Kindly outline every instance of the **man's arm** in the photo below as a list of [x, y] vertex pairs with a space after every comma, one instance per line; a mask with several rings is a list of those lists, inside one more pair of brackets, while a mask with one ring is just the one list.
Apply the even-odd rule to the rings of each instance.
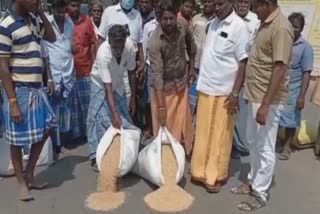
[[12, 118], [14, 122], [18, 123], [21, 122], [22, 118], [22, 114], [18, 105], [17, 98], [16, 100], [16, 95], [13, 84], [12, 77], [9, 71], [10, 59], [9, 57], [0, 57], [0, 79], [2, 82], [2, 86], [4, 89], [7, 95], [9, 101], [10, 109], [10, 113]]
[[186, 36], [186, 47], [187, 53], [189, 57], [189, 77], [193, 78], [192, 82], [193, 81], [195, 80], [195, 76], [194, 71], [195, 62], [196, 48], [197, 50], [194, 38], [192, 31], [188, 25], [187, 29]]
[[121, 120], [120, 115], [117, 110], [113, 95], [112, 83], [104, 83], [105, 95], [106, 93], [105, 100], [106, 100], [111, 113], [111, 122], [114, 128], [119, 129], [120, 129], [122, 124]]

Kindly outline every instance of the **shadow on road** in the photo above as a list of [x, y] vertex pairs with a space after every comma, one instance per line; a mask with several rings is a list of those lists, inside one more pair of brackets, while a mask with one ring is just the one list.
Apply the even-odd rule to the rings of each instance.
[[36, 179], [39, 180], [45, 181], [49, 183], [48, 189], [51, 188], [56, 188], [62, 185], [64, 182], [69, 181], [75, 179], [75, 177], [73, 173], [74, 170], [77, 165], [88, 160], [88, 158], [84, 156], [68, 156], [58, 161], [52, 166], [47, 168], [36, 176]]
[[247, 180], [247, 176], [250, 170], [250, 163], [242, 161], [239, 159], [231, 159], [230, 163], [229, 172], [230, 177], [234, 177], [239, 171], [240, 173], [238, 179], [238, 180], [242, 182], [246, 182]]

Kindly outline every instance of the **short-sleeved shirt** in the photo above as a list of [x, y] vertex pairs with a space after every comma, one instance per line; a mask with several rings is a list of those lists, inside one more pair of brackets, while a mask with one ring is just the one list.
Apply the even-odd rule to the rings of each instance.
[[311, 72], [313, 69], [313, 62], [314, 58], [313, 49], [309, 43], [301, 36], [298, 40], [294, 43], [292, 51], [292, 56], [290, 65], [289, 78], [289, 86], [291, 90], [298, 89], [300, 89], [302, 84], [303, 74], [306, 72]]
[[260, 21], [255, 13], [254, 13], [250, 11], [248, 13], [243, 19], [247, 25], [250, 33], [250, 45], [251, 47], [256, 36], [256, 34], [258, 30], [260, 25]]
[[41, 57], [41, 48], [40, 44], [41, 40], [40, 33], [41, 32], [39, 20], [31, 14], [29, 16], [30, 22], [29, 26], [26, 22], [23, 17], [16, 15], [13, 11], [7, 10], [7, 12], [0, 22], [0, 57], [6, 57], [10, 58], [10, 63], [9, 70], [12, 75], [13, 82], [23, 82], [40, 83], [42, 82], [43, 68], [43, 61]]
[[160, 25], [155, 29], [151, 36], [148, 47], [149, 47], [149, 54], [151, 65], [151, 69], [152, 71], [151, 76], [152, 82], [151, 86], [158, 90], [164, 90], [164, 92], [177, 91], [184, 90], [188, 82], [187, 80], [188, 78], [186, 52], [186, 50], [190, 57], [195, 57], [196, 48], [193, 35], [190, 29], [188, 23], [184, 20], [178, 17], [177, 26], [177, 31], [175, 39], [170, 40], [166, 37]]
[[123, 77], [125, 72], [130, 71], [134, 71], [136, 64], [136, 54], [135, 49], [131, 41], [127, 40], [125, 47], [122, 53], [120, 65], [114, 56], [113, 56], [111, 48], [108, 41], [105, 41], [99, 48], [97, 54], [96, 59], [93, 66], [91, 74], [91, 78], [98, 86], [103, 87], [103, 83], [112, 83], [112, 87], [114, 91], [116, 91], [119, 95], [123, 95], [125, 92], [125, 86]]
[[152, 33], [157, 27], [159, 24], [156, 18], [154, 18], [154, 19], [150, 21], [144, 26], [143, 35], [143, 44], [142, 42], [143, 47], [143, 51], [146, 62], [146, 64], [150, 66], [149, 53], [149, 49], [148, 44], [151, 37]]
[[[280, 8], [277, 8], [260, 26], [254, 42], [251, 48], [246, 70], [245, 85], [245, 91], [244, 98], [254, 103], [261, 103], [268, 89], [270, 82], [274, 66], [276, 62], [281, 62], [289, 67], [293, 43], [293, 29], [291, 24], [288, 20], [288, 18], [281, 13]], [[286, 103], [288, 94], [288, 72], [286, 72], [281, 81], [279, 88], [273, 98], [272, 104]]]
[[56, 84], [60, 84], [62, 81], [65, 85], [73, 80], [74, 72], [74, 62], [72, 52], [72, 42], [73, 38], [74, 26], [72, 21], [68, 15], [66, 15], [64, 23], [64, 27], [63, 32], [61, 32], [55, 20], [53, 15], [47, 16], [48, 20], [51, 24], [56, 36], [56, 41], [52, 43], [48, 42], [46, 43], [48, 48], [49, 54], [49, 63], [53, 79]]
[[141, 14], [137, 10], [133, 9], [130, 12], [126, 14], [121, 7], [119, 2], [119, 4], [112, 6], [108, 7], [103, 13], [101, 23], [99, 29], [99, 36], [106, 39], [107, 40], [108, 31], [112, 26], [117, 24], [119, 25], [123, 25], [127, 26], [130, 36], [129, 36], [135, 46], [137, 51], [137, 44], [142, 43], [143, 41], [143, 27]]
[[210, 21], [215, 17], [208, 18], [203, 14], [199, 14], [195, 16], [194, 16], [192, 20], [192, 30], [194, 34], [195, 43], [197, 47], [197, 51], [195, 59], [195, 68], [199, 69], [200, 67], [200, 61], [204, 44], [205, 42], [206, 35], [206, 31], [209, 21]]
[[200, 72], [196, 90], [211, 96], [225, 96], [231, 93], [238, 71], [240, 62], [248, 57], [249, 31], [247, 26], [241, 18], [233, 11], [229, 16], [222, 20], [215, 18], [209, 26], [200, 66]]
[[93, 63], [92, 54], [92, 50], [95, 46], [94, 45], [96, 42], [96, 36], [91, 18], [87, 16], [81, 14], [80, 17], [79, 21], [75, 22], [74, 23], [74, 30], [73, 41], [76, 48], [75, 52], [73, 52], [75, 66], [76, 70], [76, 73], [78, 77], [84, 77], [89, 75], [91, 70], [91, 67]]

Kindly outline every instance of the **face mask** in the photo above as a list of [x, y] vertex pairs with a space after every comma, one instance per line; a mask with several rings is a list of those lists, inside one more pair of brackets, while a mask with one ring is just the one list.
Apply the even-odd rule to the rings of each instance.
[[134, 0], [122, 0], [121, 3], [122, 8], [126, 10], [131, 10], [133, 8], [134, 4]]

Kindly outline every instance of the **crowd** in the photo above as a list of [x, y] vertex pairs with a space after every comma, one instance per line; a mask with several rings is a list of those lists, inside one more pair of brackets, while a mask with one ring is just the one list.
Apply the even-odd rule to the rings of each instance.
[[[13, 0], [0, 22], [0, 60], [1, 100], [0, 122], [4, 127], [4, 135], [11, 148], [11, 157], [17, 180], [20, 200], [28, 201], [33, 199], [29, 189], [43, 189], [47, 185], [34, 180], [35, 165], [46, 140], [51, 137], [57, 154], [61, 153], [72, 144], [87, 142], [92, 169], [96, 170], [95, 153], [100, 140], [109, 127], [122, 128], [139, 127], [143, 132], [143, 141], [147, 142], [152, 136], [156, 136], [160, 127], [165, 126], [184, 147], [191, 166], [191, 180], [203, 185], [209, 193], [218, 193], [227, 180], [230, 157], [250, 156], [250, 170], [247, 181], [233, 188], [231, 192], [235, 194], [245, 194], [249, 197], [238, 205], [240, 210], [249, 211], [265, 206], [269, 197], [269, 190], [274, 174], [278, 128], [285, 128], [285, 140], [281, 146], [279, 160], [289, 160], [291, 152], [290, 146], [295, 139], [296, 130], [299, 126], [313, 67], [313, 49], [301, 35], [306, 21], [301, 13], [296, 12], [287, 17], [282, 12], [276, 0], [255, 0], [251, 6], [251, 0], [202, 0], [203, 10], [194, 16], [195, 1], [184, 0], [178, 10], [171, 0], [139, 0], [136, 6], [134, 0], [106, 1], [89, 1], [90, 17], [80, 13], [80, 0], [53, 0], [52, 14], [44, 12], [38, 0]], [[30, 156], [26, 171], [22, 167], [22, 151], [28, 152]]]

